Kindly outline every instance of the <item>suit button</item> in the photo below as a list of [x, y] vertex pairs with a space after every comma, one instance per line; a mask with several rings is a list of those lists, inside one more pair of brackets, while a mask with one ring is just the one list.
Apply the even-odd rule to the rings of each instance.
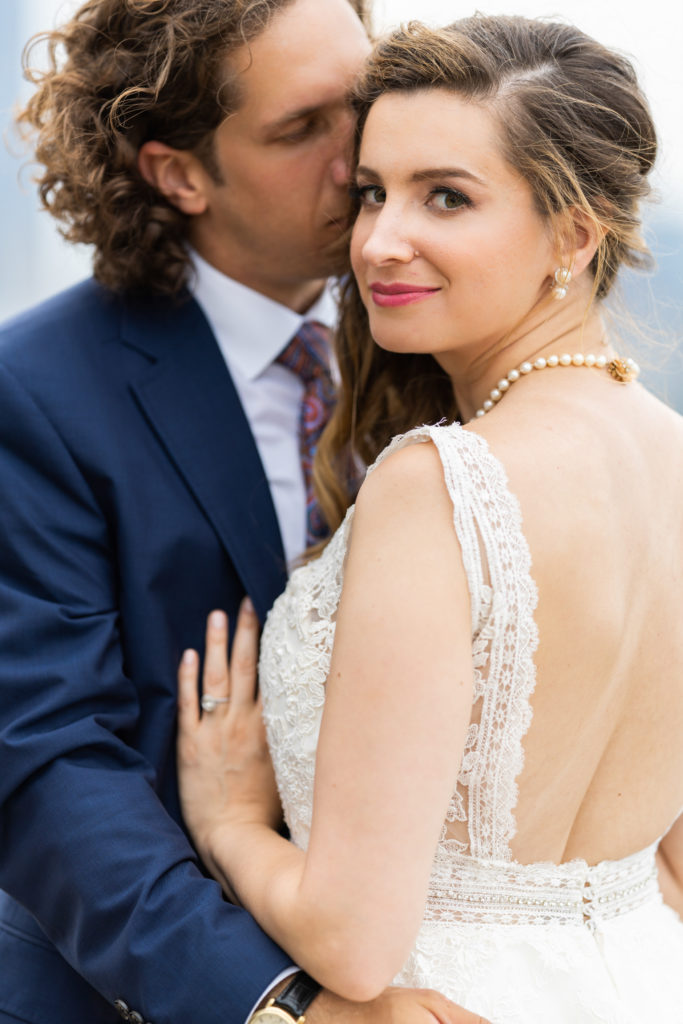
[[122, 999], [117, 999], [114, 1003], [115, 1008], [124, 1021], [130, 1021], [130, 1011], [128, 1006]]

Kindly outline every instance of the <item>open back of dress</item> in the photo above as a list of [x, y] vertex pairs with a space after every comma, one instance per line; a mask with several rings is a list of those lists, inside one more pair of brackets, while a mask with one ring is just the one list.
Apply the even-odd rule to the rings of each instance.
[[[459, 777], [435, 856], [424, 920], [413, 951], [396, 981], [400, 984], [433, 988], [499, 1024], [639, 1024], [647, 1018], [683, 1023], [683, 923], [661, 900], [655, 866], [656, 836], [648, 847], [624, 858], [591, 866], [585, 861], [520, 863], [513, 858], [518, 781], [524, 764], [524, 739], [531, 722], [538, 634], [534, 618], [537, 596], [518, 504], [508, 487], [504, 470], [481, 437], [455, 424], [417, 429], [391, 443], [377, 462], [404, 445], [432, 441], [443, 465], [470, 592], [474, 686], [472, 716]], [[271, 612], [263, 636], [260, 675], [269, 741], [286, 818], [294, 843], [306, 847], [310, 828], [316, 748], [343, 576], [344, 560], [353, 518], [352, 509], [321, 557], [296, 571]]]

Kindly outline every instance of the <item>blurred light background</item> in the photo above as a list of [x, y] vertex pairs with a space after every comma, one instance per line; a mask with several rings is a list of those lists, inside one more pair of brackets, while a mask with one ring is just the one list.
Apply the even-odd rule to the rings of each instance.
[[[472, 6], [452, 0], [375, 0], [375, 28], [381, 31], [414, 17], [431, 24], [444, 24], [474, 11], [556, 17], [571, 21], [606, 44], [632, 56], [652, 106], [661, 141], [659, 164], [654, 181], [658, 202], [645, 210], [646, 234], [658, 266], [652, 276], [625, 274], [620, 295], [640, 329], [625, 324], [619, 329], [629, 335], [628, 347], [646, 367], [646, 382], [683, 412], [683, 360], [676, 344], [683, 333], [683, 133], [680, 128], [680, 97], [683, 90], [683, 62], [679, 53], [683, 31], [683, 3], [671, 4], [669, 0], [598, 0], [513, 0], [505, 5], [486, 0]], [[30, 88], [21, 78], [21, 50], [31, 34], [51, 27], [79, 6], [78, 0], [0, 0], [0, 127], [5, 144], [0, 147], [0, 213], [4, 239], [0, 256], [0, 320], [89, 274], [89, 254], [62, 242], [48, 215], [40, 212], [29, 165], [11, 129], [13, 109]], [[656, 339], [643, 349], [640, 334]]]

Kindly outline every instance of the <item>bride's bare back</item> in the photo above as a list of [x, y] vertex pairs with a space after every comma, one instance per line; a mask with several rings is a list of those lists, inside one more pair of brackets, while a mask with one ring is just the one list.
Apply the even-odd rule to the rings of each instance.
[[681, 612], [683, 573], [683, 531], [679, 520], [683, 506], [683, 420], [640, 387], [615, 385], [590, 370], [565, 369], [562, 383], [539, 374], [508, 395], [492, 417], [477, 421], [477, 429], [506, 468], [511, 489], [519, 499], [539, 600], [535, 617], [539, 630], [536, 689], [532, 697], [533, 721], [524, 740], [525, 764], [520, 778], [513, 854], [519, 862], [618, 859], [644, 847], [666, 832], [683, 807], [683, 619]]

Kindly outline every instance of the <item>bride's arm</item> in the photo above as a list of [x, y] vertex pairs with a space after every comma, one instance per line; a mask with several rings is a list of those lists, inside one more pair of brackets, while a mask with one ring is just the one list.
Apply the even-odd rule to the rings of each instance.
[[[420, 925], [435, 847], [457, 776], [471, 713], [472, 679], [469, 595], [440, 460], [432, 445], [420, 445], [399, 451], [379, 467], [363, 485], [357, 504], [341, 599], [317, 757], [313, 820], [309, 847], [305, 854], [275, 833], [272, 807], [263, 812], [256, 797], [223, 803], [224, 786], [230, 786], [229, 736], [216, 743], [229, 749], [222, 771], [215, 773], [213, 798], [204, 788], [205, 802], [195, 799], [188, 815], [201, 851], [215, 873], [268, 932], [304, 968], [328, 988], [348, 998], [367, 1001], [380, 993], [402, 966]], [[181, 751], [186, 740], [195, 751], [196, 708], [190, 708], [196, 688], [196, 661], [184, 664], [181, 682]], [[233, 719], [233, 737], [238, 735], [237, 711], [254, 707], [243, 653], [241, 670], [232, 669], [232, 705], [222, 721]], [[220, 710], [205, 718], [208, 729], [217, 729]]]
[[683, 815], [681, 815], [660, 843], [657, 856], [660, 884], [665, 901], [683, 918]]

